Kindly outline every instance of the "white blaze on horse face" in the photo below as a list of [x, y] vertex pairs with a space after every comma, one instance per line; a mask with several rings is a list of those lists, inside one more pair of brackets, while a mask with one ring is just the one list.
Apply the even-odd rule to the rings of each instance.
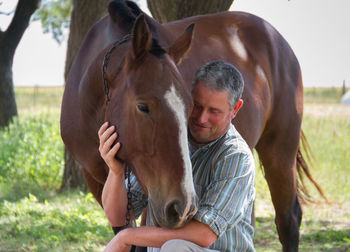
[[178, 123], [179, 127], [179, 142], [181, 153], [185, 168], [184, 175], [182, 183], [182, 187], [183, 191], [187, 198], [187, 204], [184, 211], [184, 214], [181, 219], [180, 224], [186, 220], [187, 215], [190, 210], [193, 196], [195, 193], [192, 174], [192, 168], [189, 151], [187, 133], [187, 120], [185, 114], [185, 107], [183, 102], [181, 98], [176, 92], [174, 85], [172, 84], [170, 89], [165, 94], [165, 99], [168, 105], [173, 112]]
[[236, 55], [240, 57], [242, 61], [247, 61], [248, 59], [248, 54], [246, 49], [244, 45], [239, 36], [237, 27], [228, 27], [227, 30], [230, 35], [229, 40], [232, 50], [234, 51]]

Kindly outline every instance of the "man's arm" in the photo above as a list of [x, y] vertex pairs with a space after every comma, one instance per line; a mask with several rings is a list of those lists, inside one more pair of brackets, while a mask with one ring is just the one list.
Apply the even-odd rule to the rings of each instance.
[[213, 232], [209, 226], [198, 221], [192, 220], [185, 227], [176, 229], [167, 229], [158, 227], [150, 226], [144, 226], [137, 228], [128, 228], [123, 230], [114, 237], [110, 242], [105, 249], [105, 252], [114, 251], [121, 251], [125, 248], [127, 249], [131, 245], [150, 247], [156, 247], [160, 248], [164, 243], [170, 240], [177, 239], [186, 240], [194, 243], [202, 247], [208, 247], [218, 239], [217, 235]]
[[120, 162], [115, 159], [115, 155], [116, 155], [120, 147], [120, 143], [117, 143], [111, 148], [112, 145], [117, 138], [114, 126], [108, 127], [108, 123], [104, 123], [101, 127], [98, 132], [100, 143], [99, 149], [101, 156], [109, 167], [109, 173], [105, 184], [102, 193], [102, 203], [106, 216], [110, 223], [113, 227], [125, 225], [125, 219], [127, 208], [127, 195], [125, 186], [124, 169], [124, 165]]
[[112, 227], [122, 226], [126, 224], [125, 219], [127, 208], [127, 196], [124, 179], [124, 173], [119, 174], [115, 174], [114, 172], [110, 170], [105, 184], [103, 188], [102, 195], [102, 203], [104, 210], [106, 216], [108, 220]]

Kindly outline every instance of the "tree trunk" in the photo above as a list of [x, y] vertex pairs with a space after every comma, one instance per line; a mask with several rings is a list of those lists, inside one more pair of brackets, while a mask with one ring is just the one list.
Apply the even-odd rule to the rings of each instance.
[[28, 27], [31, 16], [39, 6], [40, 0], [19, 0], [13, 19], [5, 32], [0, 31], [0, 128], [7, 126], [10, 122], [13, 116], [17, 116], [17, 108], [14, 91], [12, 72], [12, 68], [15, 51], [27, 27]]
[[79, 188], [83, 190], [86, 190], [87, 188], [83, 174], [82, 168], [80, 164], [74, 160], [73, 156], [69, 153], [67, 149], [65, 147], [64, 153], [65, 167], [61, 186], [60, 191], [64, 191], [66, 189], [74, 189]]
[[13, 116], [17, 116], [17, 108], [14, 91], [12, 75], [12, 67], [13, 55], [11, 59], [6, 59], [6, 57], [3, 57], [4, 53], [3, 54], [4, 49], [2, 43], [3, 38], [0, 35], [0, 128], [7, 126], [10, 123]]
[[[65, 81], [67, 78], [68, 74], [76, 56], [79, 49], [87, 33], [93, 24], [95, 23], [107, 13], [107, 6], [110, 0], [102, 0], [98, 1], [90, 0], [73, 0], [73, 8], [71, 16], [70, 31], [68, 41], [66, 60], [65, 67]], [[80, 188], [85, 189], [86, 185], [85, 181], [83, 177], [82, 168], [73, 158], [66, 148], [65, 151], [65, 166], [63, 178], [61, 188], [60, 190], [64, 190], [70, 188]]]
[[158, 22], [163, 23], [181, 19], [192, 16], [204, 14], [215, 13], [228, 10], [232, 4], [234, 0], [211, 0], [205, 1], [183, 0], [147, 0], [147, 4], [150, 11], [152, 15]]

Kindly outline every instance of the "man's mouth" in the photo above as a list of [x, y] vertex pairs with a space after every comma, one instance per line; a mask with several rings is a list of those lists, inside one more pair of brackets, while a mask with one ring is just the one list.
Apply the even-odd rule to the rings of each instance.
[[195, 122], [193, 122], [193, 124], [195, 127], [202, 128], [202, 129], [209, 128], [209, 127], [203, 124], [199, 124]]

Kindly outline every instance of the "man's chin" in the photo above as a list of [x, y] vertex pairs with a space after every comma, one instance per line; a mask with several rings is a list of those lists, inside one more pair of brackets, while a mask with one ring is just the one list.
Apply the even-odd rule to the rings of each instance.
[[208, 142], [208, 138], [209, 138], [208, 134], [196, 132], [192, 132], [194, 133], [191, 133], [193, 139], [196, 143], [200, 143], [201, 144], [206, 143]]

